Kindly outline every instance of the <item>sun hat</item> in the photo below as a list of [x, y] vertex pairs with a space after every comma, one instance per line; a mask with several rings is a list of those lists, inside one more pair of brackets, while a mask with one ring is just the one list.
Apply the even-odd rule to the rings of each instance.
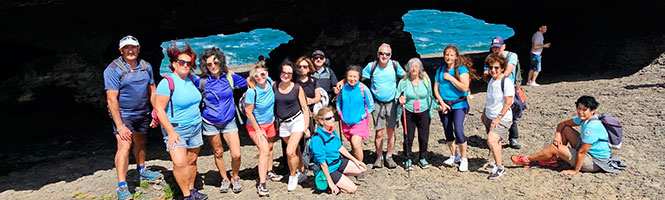
[[139, 44], [138, 40], [134, 37], [130, 35], [128, 35], [119, 40], [119, 48], [122, 48], [127, 45], [139, 46]]

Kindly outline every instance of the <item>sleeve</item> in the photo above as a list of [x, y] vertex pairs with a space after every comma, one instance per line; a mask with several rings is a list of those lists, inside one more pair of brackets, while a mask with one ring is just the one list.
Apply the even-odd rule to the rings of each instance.
[[147, 62], [146, 62], [148, 66], [147, 66], [149, 73], [150, 79], [149, 83], [150, 85], [155, 84], [154, 75], [153, 69], [151, 64]]
[[363, 68], [362, 73], [362, 78], [367, 79], [371, 78], [370, 77], [370, 74], [372, 66], [372, 62], [370, 62]]
[[537, 35], [535, 32], [532, 37], [532, 41], [531, 39], [532, 43], [536, 43], [537, 41]]
[[247, 87], [247, 83], [246, 79], [239, 75], [235, 74], [232, 75], [232, 76], [234, 83], [234, 87], [237, 88], [245, 88]]
[[168, 81], [165, 77], [164, 79], [161, 80], [157, 86], [156, 93], [157, 94], [159, 95], [170, 96], [170, 93]]
[[244, 103], [249, 104], [255, 104], [255, 99], [253, 98], [256, 94], [256, 91], [253, 89], [248, 89], [245, 94]]
[[398, 97], [405, 91], [404, 88], [406, 84], [405, 83], [407, 79], [405, 78], [406, 79], [401, 79], [398, 84], [397, 87], [397, 97]]
[[332, 70], [329, 70], [329, 71], [331, 75], [331, 77], [330, 75], [331, 79], [332, 83], [331, 81], [332, 86], [338, 82], [338, 80], [335, 74]]
[[579, 117], [575, 117], [574, 116], [573, 121], [576, 125], [580, 125], [581, 123], [581, 119]]
[[[581, 139], [583, 143], [592, 144], [599, 140], [600, 138], [599, 139], [600, 134], [607, 134], [600, 121], [592, 121], [585, 127], [585, 132], [581, 134]], [[605, 131], [603, 132], [600, 131]]]
[[439, 82], [440, 84], [441, 80], [440, 75], [442, 70], [446, 70], [442, 67], [444, 66], [440, 66], [436, 71], [434, 77], [435, 82]]
[[512, 53], [510, 57], [508, 57], [508, 64], [514, 64], [512, 65], [517, 66], [518, 58], [517, 54], [516, 53]]
[[396, 62], [395, 63], [397, 66], [397, 73], [396, 71], [397, 76], [401, 77], [404, 76], [405, 72], [403, 68], [402, 67], [399, 62], [393, 60], [392, 62]]
[[457, 69], [459, 69], [459, 72], [460, 74], [469, 73], [469, 71], [467, 67], [465, 66], [461, 66]]
[[504, 96], [515, 96], [515, 87], [512, 81], [510, 81], [508, 77], [506, 81], [504, 83]]
[[115, 69], [117, 68], [113, 68], [109, 65], [104, 71], [104, 84], [105, 90], [119, 90], [120, 82], [119, 80], [121, 75]]
[[326, 154], [324, 145], [322, 139], [319, 137], [313, 137], [310, 141], [309, 145], [312, 153], [314, 162], [320, 165], [321, 164], [326, 162]]
[[365, 87], [361, 88], [364, 90], [365, 97], [366, 95], [365, 102], [366, 100], [366, 105], [368, 105], [368, 109], [367, 107], [369, 113], [372, 113], [374, 110], [375, 109], [373, 97], [371, 92], [368, 87], [363, 85]]

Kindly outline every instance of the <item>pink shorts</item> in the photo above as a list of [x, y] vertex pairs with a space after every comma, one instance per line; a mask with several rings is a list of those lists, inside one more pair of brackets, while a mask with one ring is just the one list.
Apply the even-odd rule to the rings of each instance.
[[368, 117], [357, 123], [352, 126], [351, 126], [347, 124], [342, 121], [342, 130], [345, 138], [349, 141], [351, 141], [351, 136], [354, 135], [359, 136], [363, 139], [367, 139], [370, 135], [369, 122], [369, 117]]

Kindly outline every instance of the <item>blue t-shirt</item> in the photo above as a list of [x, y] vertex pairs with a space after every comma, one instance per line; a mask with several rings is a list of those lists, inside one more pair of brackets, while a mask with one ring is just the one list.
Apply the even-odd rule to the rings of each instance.
[[[166, 111], [168, 118], [171, 123], [176, 123], [180, 126], [193, 125], [201, 123], [201, 117], [199, 105], [202, 98], [200, 93], [192, 81], [188, 78], [184, 80], [172, 73], [167, 75], [173, 79], [174, 87], [173, 95], [169, 103], [167, 103]], [[169, 97], [170, 93], [168, 80], [164, 77], [157, 86], [156, 95], [163, 95]], [[173, 105], [173, 118], [171, 112], [171, 105]], [[194, 75], [192, 75], [195, 80], [199, 78]]]
[[[328, 169], [329, 173], [337, 170], [342, 162], [338, 162], [333, 165], [329, 165], [334, 161], [340, 158], [340, 154], [339, 150], [342, 146], [341, 140], [337, 132], [333, 130], [332, 133], [325, 130], [320, 125], [315, 132], [323, 137], [316, 136], [312, 136], [310, 141], [309, 146], [313, 155], [313, 159], [316, 164], [320, 164], [325, 163], [329, 164]], [[329, 142], [324, 144], [324, 140]]]
[[128, 72], [125, 76], [121, 83], [120, 80], [123, 74], [123, 70], [113, 62], [110, 63], [104, 71], [104, 84], [105, 90], [118, 90], [118, 101], [121, 117], [140, 116], [145, 116], [149, 114], [149, 101], [150, 95], [148, 86], [154, 84], [152, 69], [152, 67], [149, 63], [145, 62], [147, 65], [147, 70], [144, 71], [140, 70], [142, 67], [138, 58], [137, 60], [139, 64], [135, 67], [129, 66], [121, 57], [118, 58], [127, 70], [133, 70], [134, 72]]
[[[264, 89], [259, 86], [253, 89], [251, 88], [247, 89], [245, 96], [245, 104], [254, 104], [254, 109], [252, 113], [256, 119], [258, 124], [265, 124], [274, 121], [275, 114], [274, 113], [274, 105], [275, 101], [273, 88], [271, 85], [272, 81], [267, 81], [267, 85], [265, 89]], [[250, 124], [249, 119], [247, 121], [248, 126]]]
[[[202, 97], [207, 101], [202, 112], [202, 117], [209, 122], [215, 124], [226, 124], [230, 122], [234, 119], [236, 110], [233, 95], [233, 89], [238, 88], [247, 87], [246, 79], [236, 74], [231, 75], [235, 88], [231, 88], [230, 84], [225, 73], [220, 75], [219, 79], [209, 74], [205, 84], [205, 92]], [[200, 89], [200, 78], [194, 84]], [[210, 106], [214, 106], [215, 110]]]
[[[340, 96], [337, 102], [337, 107], [338, 111], [342, 116], [343, 122], [349, 125], [354, 125], [358, 123], [368, 117], [370, 113], [372, 113], [374, 109], [374, 103], [372, 95], [369, 90], [365, 85], [360, 82], [358, 82], [355, 87], [348, 84], [349, 83], [345, 84], [340, 93]], [[363, 89], [364, 95], [361, 92], [361, 88]], [[367, 106], [367, 110], [365, 110], [365, 106]]]
[[[514, 84], [515, 82], [515, 77], [518, 60], [518, 57], [516, 53], [512, 53], [510, 57], [507, 56], [512, 52], [506, 51], [504, 51], [504, 58], [508, 58], [507, 59], [508, 64], [513, 64], [514, 67], [509, 77], [512, 81]], [[485, 71], [488, 71], [490, 67], [486, 66], [484, 68]]]
[[[389, 60], [385, 68], [381, 68], [377, 63], [377, 66], [372, 77], [371, 83], [371, 89], [376, 96], [374, 98], [380, 101], [385, 102], [392, 101], [397, 95], [396, 88], [397, 84], [396, 79], [396, 73], [398, 77], [404, 76], [405, 72], [399, 63], [394, 63], [397, 64], [397, 72], [395, 72], [393, 64], [394, 60]], [[369, 62], [364, 68], [362, 72], [362, 78], [369, 79], [371, 70], [375, 62]]]
[[[448, 101], [456, 100], [460, 98], [468, 95], [468, 92], [464, 92], [458, 89], [450, 81], [443, 79], [444, 72], [447, 67], [446, 65], [442, 65], [437, 71], [438, 72], [435, 76], [435, 82], [439, 82], [439, 93], [443, 100]], [[458, 109], [465, 108], [469, 107], [467, 101], [463, 101], [453, 104], [451, 109]], [[464, 66], [459, 66], [458, 69], [460, 75], [467, 73], [469, 73], [468, 69]], [[454, 67], [447, 71], [447, 73], [454, 77], [455, 75], [455, 71]]]
[[[581, 131], [580, 135], [583, 143], [592, 144], [592, 146], [589, 151], [589, 154], [596, 158], [610, 158], [610, 149], [608, 143], [604, 141], [609, 141], [608, 138], [607, 132], [601, 121], [597, 120], [587, 120], [582, 123], [579, 117], [573, 118], [574, 123], [581, 126]], [[599, 117], [596, 114], [594, 117], [595, 118]], [[603, 141], [598, 141], [602, 139]]]

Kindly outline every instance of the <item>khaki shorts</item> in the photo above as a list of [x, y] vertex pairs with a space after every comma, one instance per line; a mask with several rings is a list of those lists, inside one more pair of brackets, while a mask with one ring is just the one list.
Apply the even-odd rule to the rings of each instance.
[[396, 105], [394, 101], [390, 101], [387, 103], [383, 103], [375, 100], [375, 109], [372, 113], [373, 120], [375, 128], [375, 130], [381, 130], [387, 128], [391, 129], [395, 129], [397, 125], [397, 118]]
[[[599, 171], [600, 169], [601, 168], [594, 164], [593, 159], [590, 154], [586, 154], [588, 155], [584, 158], [584, 162], [580, 171], [587, 172], [592, 172]], [[569, 148], [569, 152], [568, 157], [570, 161], [570, 165], [574, 168], [577, 160], [577, 149], [573, 148]]]
[[[508, 137], [509, 129], [512, 124], [512, 121], [500, 121], [499, 125], [494, 129], [491, 131], [493, 132], [499, 136], [501, 137], [502, 141], [507, 139]], [[490, 119], [485, 115], [483, 115], [483, 125], [484, 123], [486, 129], [486, 133], [489, 134], [490, 130], [490, 127], [492, 120]]]

